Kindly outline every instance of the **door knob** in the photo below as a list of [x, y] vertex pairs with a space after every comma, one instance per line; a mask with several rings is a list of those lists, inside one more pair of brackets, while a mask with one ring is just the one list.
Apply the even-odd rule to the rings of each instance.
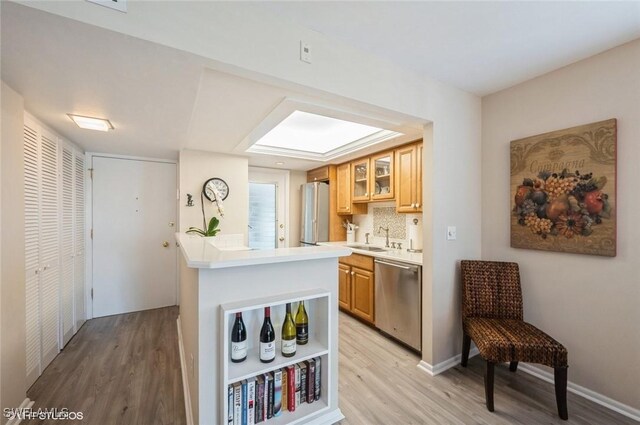
[[166, 248], [169, 247], [169, 243], [168, 241], [164, 241], [162, 245]]

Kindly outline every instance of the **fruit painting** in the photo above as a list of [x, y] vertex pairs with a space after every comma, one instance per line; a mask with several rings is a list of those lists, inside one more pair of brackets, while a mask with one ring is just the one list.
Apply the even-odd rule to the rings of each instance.
[[616, 119], [603, 121], [517, 140], [511, 142], [511, 247], [585, 254], [611, 256], [616, 256], [616, 154], [617, 134]]

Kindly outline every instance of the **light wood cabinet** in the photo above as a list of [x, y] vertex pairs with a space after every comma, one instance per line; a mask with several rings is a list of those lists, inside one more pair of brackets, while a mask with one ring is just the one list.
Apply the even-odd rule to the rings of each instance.
[[385, 200], [390, 200], [394, 199], [394, 155], [393, 151], [387, 151], [371, 156], [370, 161], [371, 168], [370, 173], [371, 174], [370, 197], [370, 201]]
[[315, 169], [311, 170], [307, 172], [307, 182], [326, 181], [330, 181], [330, 166], [325, 166]]
[[374, 272], [353, 267], [351, 268], [351, 289], [352, 303], [351, 312], [355, 315], [371, 323], [374, 323]]
[[372, 324], [375, 322], [375, 314], [374, 301], [375, 293], [373, 265], [373, 258], [366, 256], [355, 254], [350, 256], [341, 258], [338, 266], [339, 282], [338, 300], [340, 309]]
[[350, 162], [336, 166], [336, 186], [337, 190], [335, 195], [337, 207], [337, 214], [339, 215], [366, 214], [368, 209], [366, 204], [353, 204], [352, 199], [352, 170]]
[[396, 178], [395, 189], [396, 209], [398, 213], [415, 213], [422, 212], [422, 142], [397, 148], [395, 152]]
[[352, 203], [364, 202], [368, 202], [370, 199], [370, 162], [369, 158], [362, 158], [362, 159], [351, 162], [352, 186]]
[[350, 312], [351, 308], [351, 267], [338, 263], [339, 275], [339, 288], [338, 295], [339, 307]]

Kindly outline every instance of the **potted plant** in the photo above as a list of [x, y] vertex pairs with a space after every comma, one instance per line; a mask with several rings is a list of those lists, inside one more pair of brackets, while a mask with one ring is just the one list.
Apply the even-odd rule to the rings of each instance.
[[191, 234], [189, 233], [197, 234], [203, 237], [214, 237], [222, 230], [218, 228], [219, 223], [219, 219], [213, 216], [209, 222], [208, 226], [203, 229], [200, 229], [196, 227], [190, 227], [185, 233]]

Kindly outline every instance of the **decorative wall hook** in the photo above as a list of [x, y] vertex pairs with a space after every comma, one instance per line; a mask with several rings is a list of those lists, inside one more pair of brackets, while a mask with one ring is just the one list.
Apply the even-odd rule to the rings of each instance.
[[193, 207], [194, 205], [193, 198], [191, 194], [187, 193], [187, 202], [186, 206], [189, 207]]

